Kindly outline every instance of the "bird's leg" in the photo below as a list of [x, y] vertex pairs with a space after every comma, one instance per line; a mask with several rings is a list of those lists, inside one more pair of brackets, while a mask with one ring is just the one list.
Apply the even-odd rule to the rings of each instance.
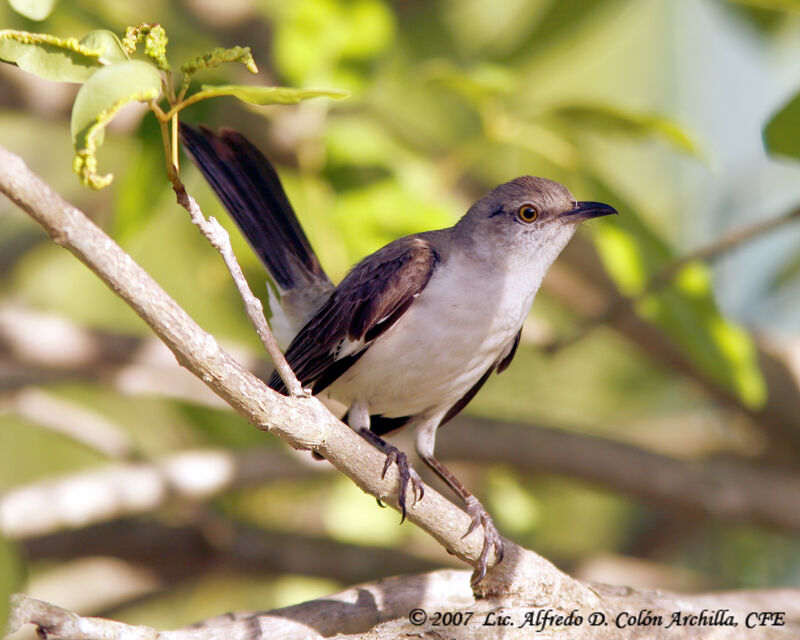
[[400, 487], [398, 501], [401, 511], [401, 523], [406, 519], [406, 495], [410, 483], [413, 491], [413, 505], [424, 496], [424, 485], [420, 477], [409, 463], [406, 454], [401, 451], [370, 430], [370, 421], [369, 412], [366, 404], [356, 401], [350, 408], [348, 415], [348, 424], [366, 440], [387, 456], [382, 473], [382, 479], [392, 464], [397, 464], [400, 481]]
[[472, 520], [471, 524], [462, 538], [467, 536], [480, 525], [484, 528], [484, 540], [481, 554], [471, 580], [473, 585], [479, 583], [485, 576], [487, 570], [490, 551], [494, 548], [498, 563], [502, 561], [504, 552], [502, 539], [490, 515], [477, 498], [470, 493], [449, 469], [432, 456], [425, 456], [421, 454], [421, 458], [465, 503], [466, 510]]
[[416, 446], [418, 454], [424, 463], [436, 473], [464, 502], [467, 512], [471, 518], [471, 524], [462, 538], [467, 536], [481, 524], [484, 531], [484, 540], [481, 553], [471, 579], [471, 584], [476, 585], [485, 577], [488, 566], [489, 555], [494, 547], [497, 563], [502, 561], [504, 554], [503, 541], [490, 515], [477, 498], [471, 494], [451, 471], [433, 456], [433, 449], [438, 421], [431, 422], [422, 426], [417, 432]]

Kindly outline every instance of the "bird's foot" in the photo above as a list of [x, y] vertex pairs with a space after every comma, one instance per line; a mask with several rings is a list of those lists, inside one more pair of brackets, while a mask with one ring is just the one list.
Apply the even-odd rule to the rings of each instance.
[[504, 554], [503, 541], [490, 515], [476, 497], [470, 495], [465, 500], [467, 513], [471, 516], [472, 521], [467, 531], [462, 538], [466, 537], [480, 525], [484, 531], [484, 541], [481, 554], [471, 579], [471, 584], [475, 587], [485, 576], [487, 571], [489, 556], [494, 547], [497, 563], [501, 562]]
[[421, 500], [424, 495], [424, 484], [421, 478], [409, 463], [406, 454], [401, 451], [392, 445], [388, 445], [385, 451], [386, 455], [386, 459], [381, 477], [384, 478], [388, 470], [392, 464], [397, 464], [400, 481], [400, 489], [398, 498], [398, 502], [401, 509], [401, 523], [405, 520], [406, 514], [406, 496], [409, 485], [411, 485], [413, 498], [412, 505]]
[[[363, 437], [376, 446], [387, 456], [381, 476], [383, 479], [393, 463], [397, 465], [400, 479], [400, 488], [398, 500], [401, 511], [401, 523], [406, 519], [406, 495], [410, 483], [413, 491], [413, 500], [412, 505], [424, 497], [424, 484], [421, 478], [409, 463], [406, 454], [384, 440], [378, 435], [366, 428], [361, 428], [360, 432]], [[383, 506], [379, 499], [378, 505]]]

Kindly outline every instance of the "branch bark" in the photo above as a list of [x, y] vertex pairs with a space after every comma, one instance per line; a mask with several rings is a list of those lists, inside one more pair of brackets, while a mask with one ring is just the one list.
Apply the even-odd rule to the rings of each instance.
[[[481, 613], [509, 611], [517, 617], [534, 607], [566, 615], [574, 611], [585, 617], [596, 611], [609, 620], [619, 611], [647, 608], [654, 612], [675, 610], [696, 613], [711, 603], [725, 603], [724, 597], [683, 597], [582, 584], [566, 575], [542, 558], [506, 540], [506, 560], [491, 569], [474, 594], [470, 592], [467, 572], [447, 572], [391, 579], [351, 589], [336, 597], [259, 616], [233, 616], [186, 630], [158, 632], [150, 628], [94, 618], [82, 618], [74, 613], [22, 596], [14, 597], [11, 618], [12, 628], [31, 622], [38, 625], [42, 638], [156, 638], [163, 639], [316, 637], [344, 633], [362, 633], [377, 622], [388, 621], [383, 629], [375, 627], [368, 637], [376, 638], [441, 634], [431, 618], [423, 629], [406, 621], [411, 607], [427, 606], [431, 612], [466, 607]], [[78, 210], [63, 200], [27, 168], [21, 159], [0, 147], [0, 190], [45, 228], [53, 240], [73, 253], [137, 312], [174, 354], [177, 360], [258, 428], [274, 433], [295, 448], [316, 450], [364, 490], [397, 509], [398, 476], [394, 467], [381, 479], [384, 457], [339, 421], [313, 397], [284, 397], [273, 392], [226, 353], [212, 336], [203, 331], [127, 254]], [[425, 497], [408, 510], [407, 518], [432, 536], [455, 556], [474, 565], [482, 546], [481, 530], [461, 539], [470, 517], [428, 487]], [[612, 626], [597, 628], [560, 625], [563, 638], [616, 638], [620, 631]], [[788, 611], [800, 601], [800, 591], [790, 589], [770, 593], [770, 611], [784, 607]], [[735, 637], [716, 627], [686, 627], [683, 638]], [[497, 627], [469, 628], [470, 637], [497, 638]], [[783, 628], [760, 633], [758, 637], [787, 637], [798, 630]], [[647, 638], [670, 637], [659, 628], [645, 628]], [[749, 603], [748, 594], [738, 595], [738, 600]], [[529, 637], [532, 629], [524, 629], [519, 637]], [[644, 637], [637, 628], [630, 637]], [[780, 597], [786, 602], [774, 606]]]
[[[135, 311], [170, 349], [179, 363], [197, 376], [213, 391], [258, 428], [273, 433], [295, 448], [312, 450], [320, 454], [364, 490], [385, 503], [397, 508], [399, 478], [394, 466], [382, 477], [384, 456], [338, 420], [314, 397], [284, 397], [270, 389], [233, 359], [212, 336], [202, 330], [174, 300], [110, 238], [80, 211], [65, 201], [27, 167], [21, 158], [0, 147], [0, 190], [42, 226], [56, 243], [66, 248], [88, 267]], [[483, 533], [477, 530], [463, 538], [471, 521], [466, 514], [430, 488], [424, 497], [409, 510], [406, 518], [433, 536], [451, 554], [474, 565], [481, 553]], [[507, 559], [493, 570], [480, 586], [484, 592], [513, 589], [514, 577], [525, 575], [524, 583], [534, 575], [550, 584], [558, 583], [566, 591], [580, 591], [576, 583], [545, 560], [506, 541]]]
[[[352, 639], [449, 638], [468, 637], [472, 639], [529, 638], [539, 633], [536, 616], [572, 615], [572, 620], [582, 619], [578, 624], [551, 623], [543, 626], [542, 635], [573, 640], [582, 639], [659, 638], [783, 640], [796, 637], [800, 630], [800, 600], [795, 589], [781, 589], [689, 595], [664, 592], [642, 591], [599, 584], [586, 585], [593, 598], [564, 608], [551, 604], [557, 593], [519, 594], [503, 600], [475, 598], [468, 588], [468, 575], [465, 571], [445, 570], [422, 575], [396, 577], [354, 587], [325, 598], [267, 612], [231, 614], [214, 618], [185, 629], [161, 632], [149, 627], [128, 625], [107, 619], [82, 617], [59, 607], [18, 594], [12, 599], [11, 628], [16, 629], [27, 623], [37, 624], [43, 637], [53, 640], [211, 640], [222, 638], [229, 640], [308, 640], [335, 637], [340, 640]], [[778, 626], [758, 627], [756, 615], [765, 612], [779, 612]], [[694, 625], [672, 623], [674, 616], [696, 616]], [[699, 623], [701, 614], [709, 620], [729, 620], [737, 626]], [[450, 622], [442, 624], [443, 616], [436, 618], [436, 612], [451, 614]], [[502, 627], [498, 622], [505, 618], [511, 625]], [[594, 616], [595, 625], [589, 625], [589, 616]]]
[[597, 484], [679, 513], [704, 516], [722, 520], [758, 523], [777, 526], [790, 531], [800, 531], [800, 475], [780, 468], [766, 468], [735, 459], [718, 459], [685, 461], [646, 451], [638, 447], [602, 438], [534, 425], [514, 425], [463, 417], [454, 426], [458, 431], [458, 437], [448, 437], [446, 428], [437, 442], [442, 459], [459, 459], [474, 462], [502, 460], [525, 473], [543, 472], [560, 474]]
[[[539, 425], [505, 423], [460, 416], [438, 438], [441, 458], [481, 464], [502, 461], [524, 474], [553, 473], [593, 483], [682, 515], [776, 526], [789, 531], [800, 531], [800, 476], [788, 470], [766, 467], [731, 458], [690, 461], [676, 459], [612, 440]], [[0, 534], [13, 539], [29, 539], [63, 530], [152, 512], [174, 499], [205, 500], [233, 489], [286, 478], [298, 478], [329, 471], [327, 464], [309, 461], [307, 465], [267, 447], [255, 450], [233, 452], [215, 449], [189, 450], [149, 462], [121, 462], [97, 470], [55, 478], [19, 487], [0, 494]]]
[[176, 526], [151, 519], [124, 519], [28, 540], [22, 545], [28, 557], [37, 560], [71, 561], [87, 556], [97, 556], [122, 560], [157, 577], [162, 590], [181, 582], [198, 580], [212, 568], [225, 568], [240, 574], [263, 576], [289, 574], [327, 578], [343, 584], [354, 584], [403, 573], [422, 573], [441, 568], [442, 563], [403, 550], [346, 543], [298, 532], [277, 532], [214, 519], [209, 523], [200, 515], [196, 524]]

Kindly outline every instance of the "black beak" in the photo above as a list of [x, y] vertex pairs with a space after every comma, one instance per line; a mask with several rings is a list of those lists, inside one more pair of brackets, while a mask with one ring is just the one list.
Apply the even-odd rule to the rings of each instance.
[[613, 214], [618, 214], [618, 211], [609, 205], [603, 203], [590, 201], [581, 201], [575, 203], [573, 208], [562, 213], [561, 217], [567, 218], [570, 222], [580, 222], [592, 218], [600, 217]]

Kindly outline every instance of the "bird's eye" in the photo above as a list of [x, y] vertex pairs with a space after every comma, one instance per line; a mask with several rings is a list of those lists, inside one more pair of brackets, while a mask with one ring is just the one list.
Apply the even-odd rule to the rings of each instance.
[[534, 205], [530, 204], [523, 204], [518, 210], [517, 214], [520, 220], [526, 223], [531, 223], [535, 221], [539, 216], [539, 211]]

